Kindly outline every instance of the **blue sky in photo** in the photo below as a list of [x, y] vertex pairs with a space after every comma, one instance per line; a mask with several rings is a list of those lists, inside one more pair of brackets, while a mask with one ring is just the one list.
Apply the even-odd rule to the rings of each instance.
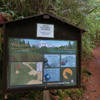
[[[29, 42], [31, 46], [33, 45], [37, 45], [37, 44], [41, 42], [39, 41], [43, 41], [49, 44], [60, 45], [68, 45], [69, 41], [57, 40], [41, 40], [29, 39], [22, 39], [26, 42], [24, 43], [28, 43]], [[72, 45], [75, 41], [70, 41]]]

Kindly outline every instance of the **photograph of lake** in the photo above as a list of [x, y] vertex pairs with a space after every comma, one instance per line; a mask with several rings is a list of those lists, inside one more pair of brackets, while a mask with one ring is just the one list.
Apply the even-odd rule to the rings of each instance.
[[[9, 59], [9, 66], [11, 70], [9, 71], [12, 73], [10, 77], [11, 83], [9, 84], [16, 85], [21, 85], [40, 84], [57, 82], [61, 83], [70, 84], [70, 83], [75, 84], [76, 82], [76, 67], [77, 67], [76, 63], [77, 59], [76, 60], [77, 52], [77, 43], [76, 41], [68, 40], [47, 40], [29, 39], [11, 38], [10, 37], [8, 41]], [[24, 72], [24, 74], [25, 78], [19, 78]], [[14, 79], [17, 79], [17, 83], [15, 83]], [[29, 77], [28, 80], [26, 78]], [[18, 81], [21, 80], [20, 82]]]

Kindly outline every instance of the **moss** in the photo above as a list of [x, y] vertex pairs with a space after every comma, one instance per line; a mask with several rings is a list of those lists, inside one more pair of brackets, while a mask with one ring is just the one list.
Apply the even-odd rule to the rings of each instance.
[[63, 90], [59, 89], [57, 92], [57, 93], [59, 96], [59, 100], [62, 100], [64, 97], [65, 96]]
[[66, 90], [66, 94], [70, 95], [71, 93], [71, 91], [70, 90]]
[[76, 92], [76, 93], [78, 96], [82, 96], [82, 92], [78, 89]]

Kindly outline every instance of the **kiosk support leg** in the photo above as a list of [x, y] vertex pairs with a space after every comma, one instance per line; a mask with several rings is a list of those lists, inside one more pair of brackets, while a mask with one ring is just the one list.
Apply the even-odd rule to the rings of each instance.
[[44, 90], [43, 93], [43, 100], [51, 100], [50, 97], [50, 95], [49, 90]]
[[4, 100], [7, 100], [8, 98], [8, 94], [4, 94]]

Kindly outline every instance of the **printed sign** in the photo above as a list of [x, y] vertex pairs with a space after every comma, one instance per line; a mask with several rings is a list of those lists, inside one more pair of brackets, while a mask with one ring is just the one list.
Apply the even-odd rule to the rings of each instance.
[[48, 24], [37, 24], [37, 37], [43, 37], [50, 38], [54, 38], [54, 25]]
[[62, 85], [67, 85], [71, 86], [72, 85], [76, 85], [76, 69], [77, 65], [76, 61], [77, 43], [76, 41], [54, 40], [46, 40], [28, 39], [23, 39], [13, 38], [9, 38], [8, 42], [9, 56], [9, 67], [10, 73], [9, 77], [10, 81], [8, 81], [10, 86], [14, 86], [31, 85], [46, 85], [44, 84], [50, 85], [54, 84], [59, 85], [64, 84]]
[[36, 69], [37, 67], [37, 72], [42, 72], [43, 63], [41, 62], [37, 62], [37, 66]]

